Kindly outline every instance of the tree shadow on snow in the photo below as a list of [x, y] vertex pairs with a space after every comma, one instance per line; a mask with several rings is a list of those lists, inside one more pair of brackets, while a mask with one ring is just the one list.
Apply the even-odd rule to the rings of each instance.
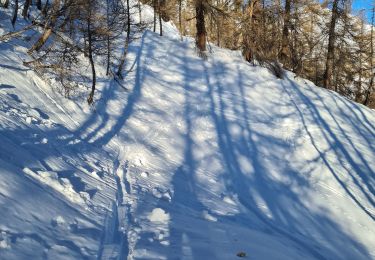
[[[187, 129], [185, 139], [184, 162], [174, 174], [173, 183], [175, 192], [173, 209], [184, 203], [187, 207], [194, 207], [198, 210], [213, 210], [201, 203], [197, 193], [196, 160], [193, 155], [197, 152], [192, 136], [195, 128], [195, 119], [201, 116], [202, 111], [188, 110], [195, 103], [194, 96], [206, 98], [200, 100], [201, 104], [209, 104], [210, 108], [211, 119], [215, 127], [219, 156], [225, 170], [224, 175], [227, 190], [235, 192], [239, 202], [245, 209], [235, 216], [228, 216], [216, 215], [219, 222], [240, 222], [252, 229], [280, 237], [311, 257], [318, 259], [343, 258], [370, 258], [369, 251], [353, 238], [331, 217], [322, 210], [314, 210], [308, 206], [308, 191], [313, 188], [308, 182], [309, 171], [301, 172], [302, 169], [296, 169], [286, 161], [284, 156], [299, 145], [263, 132], [251, 123], [259, 121], [258, 109], [262, 109], [258, 104], [252, 105], [246, 98], [246, 92], [257, 91], [250, 86], [257, 83], [246, 84], [243, 80], [243, 69], [238, 67], [237, 81], [226, 87], [221, 84], [229, 72], [224, 63], [216, 62], [210, 68], [202, 61], [207, 92], [198, 94], [196, 89], [189, 87], [189, 77], [185, 78], [185, 114]], [[351, 159], [349, 153], [331, 131], [331, 138], [335, 140], [334, 150], [344, 155], [344, 160], [353, 168], [358, 175], [352, 178], [359, 178], [368, 185], [372, 185], [368, 175], [372, 171], [365, 159], [361, 158], [359, 151], [355, 151], [363, 164], [358, 163]], [[181, 231], [186, 223], [181, 222], [181, 215], [172, 216], [170, 226], [171, 238], [174, 242], [174, 248], [179, 246], [182, 256], [187, 245], [183, 241], [194, 241], [194, 235], [188, 232], [184, 233], [184, 240]], [[215, 248], [202, 248], [191, 242], [192, 256], [198, 257], [204, 254], [211, 257], [215, 256]], [[319, 113], [314, 104], [305, 96], [298, 94], [313, 112]], [[268, 113], [282, 117], [286, 116], [279, 112], [279, 104], [276, 100], [273, 105], [273, 110]], [[325, 131], [330, 132], [330, 128], [321, 117], [315, 122]], [[228, 118], [226, 112], [231, 106], [240, 120]], [[270, 171], [276, 169], [287, 182], [277, 180]], [[374, 217], [352, 196], [349, 190], [345, 189], [353, 200], [372, 218]], [[320, 154], [322, 160], [335, 176], [329, 161], [324, 159], [324, 155]], [[297, 111], [295, 105], [292, 100], [288, 105], [289, 110]], [[250, 174], [243, 166], [245, 160], [252, 168]], [[233, 134], [231, 130], [235, 126], [239, 128], [241, 134]], [[310, 162], [312, 168], [319, 166], [319, 159], [315, 162]], [[368, 199], [372, 204], [371, 196], [362, 189]], [[273, 122], [263, 119], [265, 124], [272, 126]], [[226, 91], [225, 87], [237, 88], [236, 90]], [[293, 90], [298, 92], [298, 88], [293, 84]], [[210, 236], [207, 229], [208, 237], [214, 240], [214, 235]], [[274, 131], [280, 130], [275, 124]], [[371, 186], [367, 188], [373, 195]], [[237, 95], [228, 95], [235, 91]], [[188, 65], [183, 70], [189, 70]], [[185, 58], [184, 63], [190, 62]], [[304, 113], [299, 116], [305, 117]], [[181, 186], [184, 182], [186, 187]]]
[[[329, 145], [330, 151], [341, 165], [340, 171], [348, 173], [355, 185], [373, 207], [374, 184], [373, 167], [368, 163], [369, 159], [362, 154], [354, 142], [334, 116], [338, 113], [361, 139], [374, 137], [375, 127], [357, 106], [347, 107], [348, 103], [340, 98], [332, 100], [338, 104], [336, 113], [327, 105], [328, 99], [320, 97], [319, 92], [309, 88], [310, 95], [306, 95], [293, 81], [283, 80], [281, 90], [289, 100], [271, 100], [264, 97], [269, 104], [254, 101], [248, 93], [256, 93], [262, 98], [261, 81], [246, 82], [247, 65], [239, 64], [235, 70], [223, 62], [214, 60], [203, 61], [198, 58], [189, 58], [187, 44], [185, 50], [173, 55], [171, 67], [183, 72], [183, 87], [184, 103], [180, 104], [186, 130], [180, 133], [184, 143], [181, 151], [182, 163], [176, 166], [170, 182], [174, 192], [170, 203], [159, 200], [155, 204], [172, 208], [168, 225], [170, 244], [154, 249], [167, 258], [220, 258], [215, 249], [210, 247], [210, 240], [215, 241], [215, 230], [229, 228], [223, 223], [232, 223], [273, 237], [287, 247], [291, 245], [303, 254], [315, 259], [371, 259], [368, 250], [322, 209], [309, 208], [309, 191], [313, 190], [308, 178], [316, 168], [324, 165], [354, 202], [373, 220], [371, 213], [346, 185], [342, 177], [316, 139], [321, 136]], [[109, 125], [111, 116], [107, 110], [108, 104], [118, 93], [118, 87], [115, 82], [103, 91], [102, 98], [96, 105], [96, 112], [73, 133], [58, 123], [47, 133], [37, 129], [33, 132], [28, 129], [2, 129], [0, 135], [9, 149], [0, 151], [0, 159], [12, 161], [12, 156], [18, 156], [11, 148], [14, 144], [20, 145], [28, 135], [31, 142], [22, 145], [24, 157], [20, 166], [51, 171], [56, 170], [48, 163], [48, 158], [61, 157], [65, 170], [59, 176], [71, 178], [77, 190], [92, 190], [70, 172], [79, 170], [73, 156], [78, 156], [84, 161], [89, 158], [100, 160], [102, 146], [107, 144], [126, 127], [129, 120], [134, 114], [137, 105], [142, 99], [142, 82], [154, 72], [145, 71], [146, 61], [141, 58], [153, 59], [156, 51], [150, 43], [155, 38], [148, 31], [142, 37], [139, 51], [136, 59], [135, 84], [132, 92], [127, 95], [118, 117], [113, 125]], [[199, 180], [200, 166], [209, 171], [211, 165], [202, 165], [198, 155], [204, 144], [200, 143], [195, 134], [203, 119], [213, 126], [214, 138], [208, 144], [211, 148], [203, 159], [211, 158], [220, 164], [220, 172], [213, 172], [220, 177], [223, 192], [231, 193], [238, 209], [236, 213], [226, 215], [215, 210], [215, 202], [223, 194], [215, 194], [217, 187]], [[302, 129], [308, 136], [319, 157], [307, 162], [308, 168], [288, 161], [287, 155], [298, 149], [300, 144], [274, 134], [283, 128], [275, 119], [288, 119], [292, 113], [303, 125]], [[214, 223], [200, 217], [203, 211], [210, 212], [218, 221]], [[146, 213], [145, 205], [138, 205], [133, 215]], [[145, 140], [143, 145], [148, 146], [159, 156], [165, 156]], [[39, 139], [45, 135], [49, 137], [48, 145], [34, 139], [36, 135]], [[246, 238], [250, 247], [263, 241], [251, 241], [257, 237]], [[318, 127], [318, 133], [312, 132], [308, 120]], [[140, 193], [138, 202], [147, 201], [148, 196]], [[87, 173], [95, 170], [95, 165], [85, 165]], [[331, 116], [329, 123], [322, 115], [322, 110]], [[373, 150], [374, 144], [370, 140], [367, 145]], [[146, 240], [146, 234], [139, 234], [142, 240]], [[348, 111], [355, 114], [347, 118]], [[163, 114], [160, 110], [149, 112]], [[159, 81], [166, 86], [171, 83]], [[299, 104], [305, 104], [305, 108], [301, 109]], [[317, 98], [312, 102], [311, 95]], [[204, 75], [197, 76], [204, 70]]]
[[[347, 185], [345, 179], [344, 173], [351, 178], [352, 182], [370, 204], [371, 207], [375, 207], [374, 199], [375, 191], [374, 169], [369, 164], [370, 158], [365, 158], [358, 146], [358, 140], [370, 147], [370, 153], [374, 156], [375, 147], [373, 141], [375, 128], [373, 124], [369, 121], [359, 105], [351, 102], [338, 95], [321, 96], [317, 90], [310, 86], [306, 92], [308, 92], [315, 97], [314, 102], [293, 82], [287, 79], [288, 85], [292, 87], [289, 89], [284, 86], [284, 89], [290, 96], [294, 106], [304, 124], [304, 128], [319, 156], [317, 159], [321, 160], [350, 198], [374, 221], [375, 217], [370, 211]], [[311, 131], [305, 120], [308, 117], [312, 118], [315, 125], [319, 126], [319, 133], [317, 134]], [[329, 155], [332, 153], [340, 164], [338, 169], [330, 162]], [[329, 148], [329, 150], [320, 147], [319, 138], [323, 137]], [[298, 105], [298, 100], [306, 105], [307, 109], [303, 112]], [[329, 114], [329, 121], [325, 119], [324, 114]], [[327, 102], [334, 104], [334, 107], [328, 107]], [[349, 136], [350, 133], [355, 133], [355, 136]], [[345, 121], [339, 123], [340, 119]], [[318, 107], [315, 103], [319, 103]]]

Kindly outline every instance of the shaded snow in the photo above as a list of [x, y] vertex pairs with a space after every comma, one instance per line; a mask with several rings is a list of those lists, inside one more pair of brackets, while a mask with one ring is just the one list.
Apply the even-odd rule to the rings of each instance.
[[236, 259], [237, 252], [244, 251], [250, 259], [375, 259], [374, 187], [375, 159], [375, 112], [335, 94], [318, 88], [310, 82], [296, 78], [289, 72], [284, 80], [277, 79], [265, 69], [252, 66], [243, 61], [239, 53], [220, 49], [214, 46], [206, 62], [196, 56], [192, 39], [179, 40], [171, 24], [166, 30], [167, 38], [147, 31], [130, 46], [127, 67], [130, 71], [124, 83], [129, 91], [104, 78], [100, 80], [95, 107], [90, 109], [86, 104], [84, 96], [69, 100], [63, 98], [52, 86], [22, 64], [20, 58], [26, 50], [21, 41], [0, 44], [0, 259], [112, 259]]

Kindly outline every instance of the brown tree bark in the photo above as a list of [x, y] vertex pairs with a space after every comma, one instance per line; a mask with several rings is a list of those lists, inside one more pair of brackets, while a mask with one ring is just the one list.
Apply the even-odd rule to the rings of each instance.
[[157, 19], [156, 15], [157, 3], [158, 0], [153, 0], [153, 7], [154, 11], [153, 20], [153, 32], [156, 32], [156, 23]]
[[138, 4], [137, 4], [139, 15], [139, 22], [142, 23], [142, 9], [140, 0], [138, 0]]
[[[372, 10], [371, 26], [370, 43], [370, 67], [372, 72], [374, 67], [373, 61], [374, 59], [374, 44], [373, 40], [374, 34], [374, 29], [375, 23], [374, 25], [375, 13], [375, 7], [373, 7]], [[374, 86], [374, 77], [375, 77], [374, 73], [373, 73], [370, 79], [369, 85], [367, 91], [366, 89], [365, 98], [363, 104], [367, 106], [368, 105], [370, 100], [370, 96], [373, 90]]]
[[162, 20], [163, 22], [162, 15], [163, 9], [161, 9], [165, 7], [163, 6], [162, 5], [161, 0], [158, 0], [158, 4], [159, 20], [159, 27], [160, 31], [159, 32], [160, 36], [163, 36], [163, 31]]
[[92, 85], [90, 94], [87, 100], [87, 101], [90, 106], [93, 102], [96, 86], [96, 73], [95, 64], [93, 58], [93, 50], [92, 41], [93, 43], [91, 27], [92, 14], [91, 9], [92, 7], [90, 3], [89, 4], [89, 9], [87, 21], [87, 26], [88, 46], [88, 56], [92, 72]]
[[289, 30], [291, 26], [290, 26], [291, 6], [291, 0], [285, 0], [284, 18], [284, 22], [282, 34], [281, 49], [280, 53], [279, 54], [279, 58], [282, 64], [285, 65], [288, 63], [290, 50], [289, 49]]
[[127, 14], [127, 32], [126, 37], [125, 44], [122, 56], [120, 60], [119, 67], [118, 66], [117, 76], [122, 79], [122, 74], [123, 66], [124, 66], [128, 50], [128, 48], [130, 40], [131, 26], [130, 27], [131, 22], [130, 17], [130, 5], [129, 0], [126, 0], [127, 6], [126, 10]]
[[29, 8], [32, 3], [32, 0], [25, 0], [24, 9], [23, 7], [22, 16], [25, 18], [29, 17], [28, 16], [28, 12]]
[[[107, 46], [107, 61], [106, 72], [106, 76], [110, 75], [109, 74], [111, 61], [111, 47], [110, 34], [109, 31], [106, 37]], [[109, 23], [109, 0], [106, 0], [106, 14], [107, 24], [108, 28], [110, 26]]]
[[254, 35], [252, 35], [253, 31], [253, 19], [254, 11], [255, 7], [258, 2], [257, 0], [252, 0], [248, 5], [246, 9], [246, 14], [248, 21], [246, 25], [243, 29], [244, 30], [243, 34], [243, 55], [246, 61], [250, 62], [253, 61], [253, 49], [254, 47], [252, 43], [253, 42], [252, 37], [254, 37]]
[[15, 0], [15, 4], [14, 9], [13, 17], [11, 22], [13, 27], [14, 28], [16, 20], [17, 20], [18, 12], [19, 5], [19, 1], [17, 0]]
[[363, 55], [365, 52], [363, 47], [364, 31], [364, 21], [362, 17], [361, 22], [360, 35], [358, 55], [359, 63], [358, 80], [357, 89], [355, 95], [355, 99], [353, 99], [357, 102], [361, 102], [363, 92], [362, 91], [363, 71]]
[[331, 88], [331, 83], [333, 74], [334, 56], [335, 46], [336, 36], [335, 29], [337, 21], [339, 16], [338, 3], [339, 0], [334, 0], [331, 12], [331, 18], [329, 32], [329, 36], [327, 52], [326, 65], [324, 74], [323, 79], [323, 86], [328, 89]]
[[206, 34], [207, 36], [205, 25], [205, 8], [203, 0], [196, 0], [195, 4], [196, 12], [196, 31], [197, 29], [196, 36], [196, 45], [200, 52], [202, 52], [206, 51]]
[[43, 16], [47, 16], [49, 4], [49, 0], [46, 0], [45, 4], [42, 10], [42, 14]]
[[28, 50], [28, 53], [32, 53], [34, 51], [39, 51], [43, 46], [46, 42], [52, 33], [52, 31], [54, 27], [58, 17], [58, 13], [60, 6], [60, 1], [62, 0], [54, 0], [52, 10], [51, 17], [50, 21], [47, 20], [44, 32], [40, 37], [36, 43]]
[[178, 3], [178, 16], [179, 28], [181, 37], [181, 41], [183, 40], [183, 36], [182, 21], [182, 0], [179, 0]]

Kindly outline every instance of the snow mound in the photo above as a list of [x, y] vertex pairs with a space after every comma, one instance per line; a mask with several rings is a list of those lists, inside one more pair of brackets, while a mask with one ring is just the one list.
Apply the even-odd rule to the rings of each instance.
[[168, 223], [169, 219], [169, 214], [164, 211], [163, 209], [159, 208], [154, 208], [150, 214], [149, 214], [148, 218], [151, 222], [158, 223]]

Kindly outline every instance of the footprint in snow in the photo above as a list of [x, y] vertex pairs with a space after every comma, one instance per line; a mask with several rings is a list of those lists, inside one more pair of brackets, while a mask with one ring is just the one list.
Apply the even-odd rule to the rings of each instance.
[[149, 176], [149, 173], [147, 172], [142, 172], [141, 175], [141, 177], [146, 178], [150, 177]]
[[15, 94], [7, 93], [7, 95], [17, 102], [19, 103], [23, 103], [22, 102], [19, 97]]
[[25, 120], [27, 124], [32, 124], [34, 119], [32, 117], [28, 116], [28, 118], [27, 116]]
[[46, 120], [49, 119], [49, 116], [40, 109], [38, 108], [33, 108], [33, 110], [35, 110], [38, 114], [40, 118], [41, 116], [41, 118]]
[[42, 140], [35, 142], [33, 143], [36, 144], [47, 144], [48, 143], [48, 139], [46, 138], [42, 138]]
[[57, 217], [51, 220], [51, 223], [53, 227], [63, 226], [65, 223], [65, 219], [61, 216], [57, 216]]

